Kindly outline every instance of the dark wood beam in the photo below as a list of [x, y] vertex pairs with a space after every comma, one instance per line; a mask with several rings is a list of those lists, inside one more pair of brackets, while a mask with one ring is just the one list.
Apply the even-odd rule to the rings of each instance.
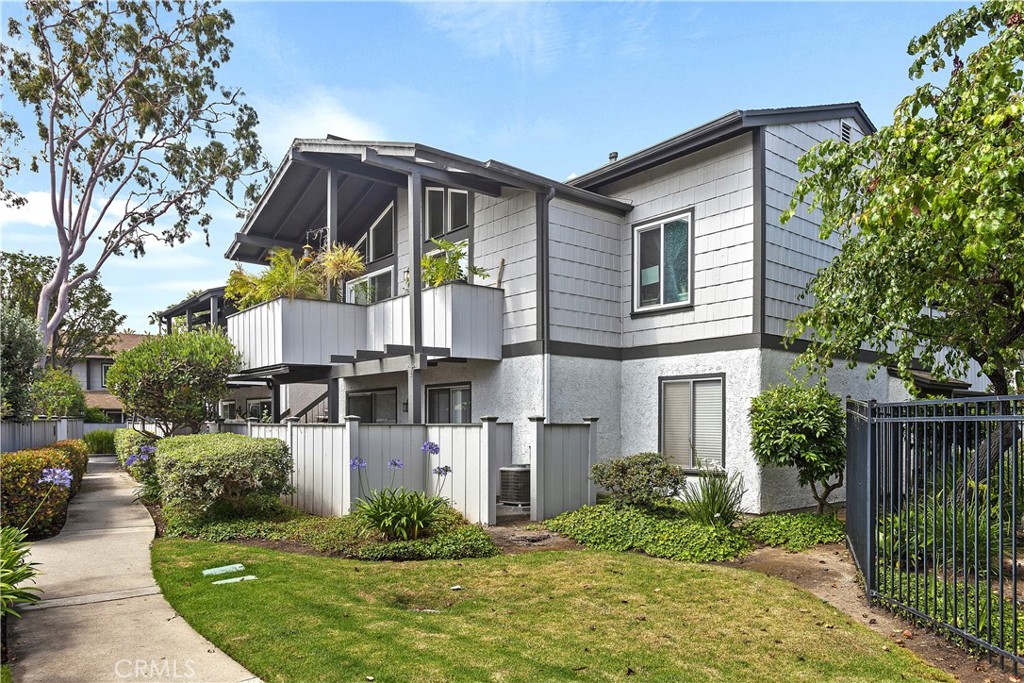
[[408, 160], [389, 156], [382, 156], [370, 148], [366, 148], [362, 155], [363, 163], [405, 173], [418, 172], [423, 179], [453, 187], [481, 193], [493, 197], [501, 196], [502, 187], [500, 183], [485, 180], [468, 173], [453, 172]]
[[239, 243], [268, 249], [280, 247], [289, 248], [295, 250], [302, 250], [303, 244], [282, 239], [265, 237], [243, 233], [235, 233], [235, 241]]
[[385, 358], [388, 354], [383, 351], [368, 350], [362, 349], [358, 349], [356, 352], [356, 361], [371, 360], [377, 360]]
[[405, 175], [385, 168], [369, 166], [358, 161], [347, 159], [340, 155], [320, 154], [308, 152], [292, 151], [292, 158], [297, 162], [325, 169], [335, 169], [344, 173], [403, 188], [406, 184]]

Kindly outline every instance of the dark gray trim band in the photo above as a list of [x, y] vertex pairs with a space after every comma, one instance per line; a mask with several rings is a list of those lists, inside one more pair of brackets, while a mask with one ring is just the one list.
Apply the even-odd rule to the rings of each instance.
[[[783, 344], [784, 338], [776, 335], [752, 333], [725, 337], [635, 347], [621, 348], [565, 342], [553, 340], [548, 343], [548, 353], [555, 356], [625, 361], [701, 354], [725, 351], [735, 351], [761, 348], [771, 350], [778, 350], [798, 354], [807, 349], [809, 343], [804, 340], [796, 340], [788, 348]], [[544, 354], [544, 346], [540, 340], [502, 346], [502, 358], [512, 358]], [[873, 363], [879, 359], [878, 353], [862, 350], [858, 356], [858, 362]]]

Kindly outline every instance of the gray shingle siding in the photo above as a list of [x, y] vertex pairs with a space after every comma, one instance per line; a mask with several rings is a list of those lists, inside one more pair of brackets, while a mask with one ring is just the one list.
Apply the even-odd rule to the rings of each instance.
[[[822, 267], [828, 264], [839, 251], [839, 241], [835, 236], [824, 242], [819, 236], [820, 211], [808, 214], [804, 205], [785, 226], [781, 225], [780, 216], [788, 207], [800, 175], [797, 165], [798, 158], [813, 146], [827, 139], [839, 139], [843, 119], [765, 127], [765, 210], [766, 228], [765, 251], [765, 332], [774, 335], [785, 335], [788, 322], [806, 308], [806, 303], [798, 303], [798, 298], [810, 278]], [[853, 119], [847, 119], [854, 141], [862, 137], [862, 132]]]
[[551, 201], [549, 216], [549, 242], [550, 332], [552, 340], [603, 346], [618, 347], [621, 342], [621, 235], [624, 230], [622, 217], [560, 199]]
[[536, 206], [534, 193], [506, 189], [499, 199], [477, 194], [474, 201], [473, 264], [487, 270], [491, 277], [477, 284], [495, 286], [501, 259], [505, 260], [502, 287], [505, 293], [503, 326], [504, 330], [504, 345], [536, 340], [537, 309], [536, 305]]
[[[736, 335], [753, 332], [753, 238], [753, 143], [750, 135], [743, 135], [609, 185], [603, 193], [621, 200], [632, 202], [635, 208], [626, 218], [626, 224], [621, 233], [621, 288], [622, 346], [629, 347]], [[632, 318], [632, 226], [657, 216], [693, 207], [695, 213], [694, 240], [694, 287], [692, 308], [663, 314]]]

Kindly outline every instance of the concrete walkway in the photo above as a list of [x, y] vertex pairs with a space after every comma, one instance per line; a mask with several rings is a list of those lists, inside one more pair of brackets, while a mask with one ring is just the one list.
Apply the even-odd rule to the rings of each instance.
[[192, 629], [164, 600], [151, 572], [149, 547], [156, 531], [146, 508], [132, 500], [136, 483], [117, 468], [113, 456], [92, 457], [81, 493], [70, 503], [66, 525], [58, 536], [32, 544], [31, 560], [40, 563], [41, 574], [37, 580], [45, 598], [35, 607], [24, 610], [22, 618], [9, 620], [14, 681], [18, 683], [96, 683], [108, 681], [192, 681], [198, 683], [222, 683], [255, 682], [259, 680]]

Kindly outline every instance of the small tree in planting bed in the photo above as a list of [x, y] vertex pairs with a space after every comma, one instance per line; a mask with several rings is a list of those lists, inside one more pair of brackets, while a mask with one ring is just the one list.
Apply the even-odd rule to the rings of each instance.
[[752, 434], [752, 450], [757, 461], [761, 466], [797, 467], [800, 486], [810, 486], [819, 515], [828, 507], [828, 497], [835, 490], [843, 485], [845, 464], [845, 415], [839, 397], [829, 392], [822, 383], [811, 387], [800, 385], [781, 385], [764, 392], [754, 399], [750, 411]]
[[107, 376], [107, 388], [122, 401], [127, 410], [154, 422], [169, 434], [184, 427], [198, 432], [203, 421], [212, 417], [217, 401], [227, 393], [227, 376], [239, 369], [240, 359], [229, 339], [220, 331], [197, 330], [191, 332], [154, 337], [133, 348], [119, 353]]

